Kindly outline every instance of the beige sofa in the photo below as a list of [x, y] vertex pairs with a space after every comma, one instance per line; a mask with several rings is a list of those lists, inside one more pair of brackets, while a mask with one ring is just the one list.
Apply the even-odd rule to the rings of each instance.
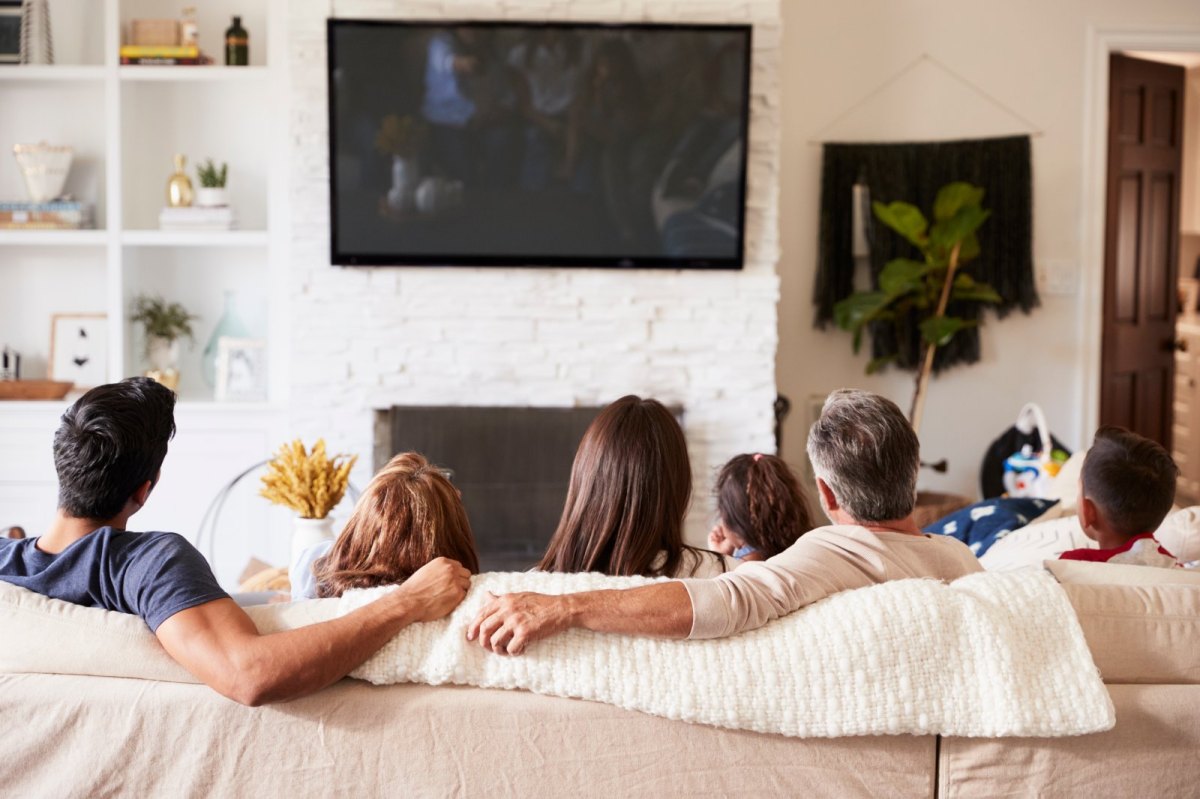
[[[155, 680], [34, 673], [39, 648], [72, 646], [52, 614], [32, 619], [45, 634], [29, 636], [28, 601], [21, 610], [9, 591], [0, 591], [0, 729], [6, 750], [0, 760], [0, 794], [19, 796], [447, 796], [565, 796], [757, 795], [950, 797], [987, 796], [1188, 796], [1200, 793], [1200, 577], [1137, 567], [1056, 564], [1056, 575], [1064, 584], [1116, 707], [1118, 725], [1107, 733], [1064, 739], [961, 739], [913, 736], [831, 739], [795, 739], [684, 724], [600, 704], [515, 692], [407, 685], [375, 687], [349, 679], [303, 700], [255, 709], [235, 705], [202, 686]], [[24, 643], [9, 636], [21, 623]]]

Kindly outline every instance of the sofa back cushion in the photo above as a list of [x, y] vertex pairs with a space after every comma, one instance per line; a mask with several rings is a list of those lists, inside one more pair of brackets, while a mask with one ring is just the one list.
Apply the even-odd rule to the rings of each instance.
[[[84, 607], [61, 601], [0, 581], [0, 655], [0, 673], [42, 673], [121, 677], [191, 683], [199, 682], [170, 657], [140, 618], [129, 614]], [[296, 603], [258, 606], [245, 609], [261, 632], [268, 633], [325, 620], [335, 616], [337, 600], [313, 600]]]
[[1046, 566], [1059, 580], [1075, 610], [1095, 662], [1105, 682], [1112, 684], [1200, 684], [1200, 575], [1190, 570], [1065, 561], [1047, 561]]

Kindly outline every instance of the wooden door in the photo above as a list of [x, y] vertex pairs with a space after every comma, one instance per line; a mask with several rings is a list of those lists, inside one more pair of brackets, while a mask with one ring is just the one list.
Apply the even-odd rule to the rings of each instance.
[[1161, 443], [1170, 452], [1174, 379], [1174, 358], [1183, 104], [1186, 71], [1179, 67], [1113, 54], [1110, 64], [1109, 131], [1104, 309], [1100, 423], [1120, 425]]

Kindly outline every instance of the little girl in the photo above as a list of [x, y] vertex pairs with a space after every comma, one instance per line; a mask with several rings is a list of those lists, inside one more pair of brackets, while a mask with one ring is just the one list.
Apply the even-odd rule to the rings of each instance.
[[322, 542], [304, 551], [290, 567], [292, 598], [335, 597], [352, 588], [365, 588], [402, 582], [421, 567], [438, 557], [453, 558], [475, 575], [479, 572], [478, 559], [468, 518], [459, 493], [442, 471], [415, 452], [397, 454], [369, 483], [337, 541]]
[[708, 542], [711, 549], [741, 560], [764, 560], [778, 554], [789, 547], [803, 534], [813, 527], [809, 511], [794, 474], [783, 460], [775, 456], [760, 454], [739, 455], [730, 460], [721, 470], [716, 482], [718, 522], [709, 535]]

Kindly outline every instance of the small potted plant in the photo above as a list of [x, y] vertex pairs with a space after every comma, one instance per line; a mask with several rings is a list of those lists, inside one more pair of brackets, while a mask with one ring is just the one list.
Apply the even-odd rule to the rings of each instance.
[[259, 494], [273, 503], [289, 508], [297, 513], [292, 540], [292, 560], [307, 547], [333, 537], [330, 513], [343, 497], [348, 487], [350, 473], [358, 456], [337, 455], [328, 457], [324, 440], [320, 438], [309, 451], [300, 438], [282, 445], [267, 465], [267, 473], [261, 478], [262, 486]]
[[192, 325], [199, 317], [189, 313], [180, 303], [169, 303], [160, 296], [141, 294], [135, 298], [131, 322], [142, 326], [144, 337], [144, 355], [150, 367], [145, 374], [173, 390], [177, 389], [179, 380], [178, 362], [179, 358], [179, 340], [184, 337], [194, 342]]
[[222, 163], [218, 168], [211, 158], [197, 166], [197, 173], [200, 184], [196, 202], [199, 207], [211, 208], [228, 206], [228, 199], [226, 189], [227, 171], [227, 163]]

